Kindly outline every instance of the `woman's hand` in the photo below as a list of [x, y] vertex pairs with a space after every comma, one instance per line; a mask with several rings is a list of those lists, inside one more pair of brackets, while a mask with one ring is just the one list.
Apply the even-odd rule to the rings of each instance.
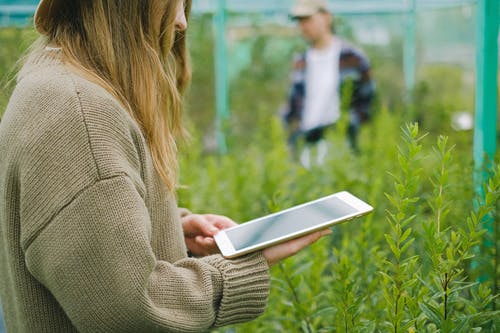
[[315, 232], [311, 234], [295, 239], [267, 248], [263, 250], [263, 254], [267, 261], [270, 267], [272, 266], [280, 261], [297, 253], [304, 248], [320, 239], [323, 236], [331, 234], [333, 232], [329, 229], [324, 229], [324, 230]]
[[221, 230], [237, 225], [236, 223], [230, 219], [224, 216], [209, 214], [189, 214], [181, 218], [186, 244], [191, 253], [196, 256], [204, 256], [219, 253], [219, 250], [214, 240], [213, 236]]

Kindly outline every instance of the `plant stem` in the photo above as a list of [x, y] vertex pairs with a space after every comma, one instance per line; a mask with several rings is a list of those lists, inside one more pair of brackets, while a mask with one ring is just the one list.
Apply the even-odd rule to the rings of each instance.
[[347, 315], [345, 310], [343, 311], [344, 313], [344, 321], [345, 331], [346, 333], [348, 332], [348, 328]]
[[447, 310], [448, 292], [448, 284], [449, 282], [448, 277], [448, 273], [445, 273], [445, 278], [443, 288], [444, 286], [444, 317], [445, 321], [447, 318], [447, 314], [448, 308]]
[[287, 284], [292, 293], [294, 303], [297, 305], [297, 310], [301, 316], [303, 316], [302, 320], [303, 319], [307, 324], [307, 331], [310, 332], [310, 327], [313, 327], [312, 326], [307, 316], [304, 312], [301, 306], [301, 303], [298, 295], [289, 276], [285, 270], [281, 261], [279, 264], [280, 270], [281, 270]]
[[394, 329], [394, 333], [398, 333], [398, 308], [400, 296], [399, 289], [398, 291], [398, 295], [396, 296], [395, 313], [395, 318]]

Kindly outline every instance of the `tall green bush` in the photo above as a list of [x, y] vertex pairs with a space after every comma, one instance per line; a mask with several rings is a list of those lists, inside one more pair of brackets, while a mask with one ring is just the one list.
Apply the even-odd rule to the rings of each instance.
[[362, 130], [360, 155], [353, 155], [348, 148], [344, 133], [335, 130], [328, 135], [329, 156], [325, 164], [306, 171], [288, 156], [283, 132], [278, 119], [257, 131], [244, 151], [234, 151], [225, 156], [193, 155], [193, 150], [186, 154], [182, 164], [182, 182], [193, 186], [181, 191], [180, 203], [196, 210], [211, 210], [234, 217], [239, 223], [325, 195], [347, 189], [375, 206], [374, 214], [333, 228], [333, 234], [272, 269], [273, 282], [268, 309], [265, 315], [254, 322], [218, 330], [224, 332], [467, 332], [475, 331], [495, 332], [499, 325], [494, 281], [478, 282], [470, 261], [477, 258], [474, 249], [483, 236], [481, 220], [488, 214], [496, 214], [499, 191], [499, 175], [494, 176], [485, 188], [486, 204], [476, 211], [473, 202], [471, 157], [467, 151], [458, 150], [453, 143], [459, 138], [421, 134], [416, 123], [400, 128], [401, 119], [383, 110]]

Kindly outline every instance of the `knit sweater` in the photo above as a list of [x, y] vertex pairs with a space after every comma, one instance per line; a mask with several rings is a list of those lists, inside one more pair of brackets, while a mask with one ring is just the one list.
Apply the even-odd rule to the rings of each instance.
[[8, 332], [202, 332], [214, 327], [251, 320], [264, 311], [269, 290], [269, 268], [261, 252], [228, 261], [218, 254], [197, 259], [188, 257], [175, 196], [166, 189], [155, 170], [147, 144], [137, 124], [110, 93], [74, 73], [61, 61], [59, 52], [47, 50], [30, 58], [19, 74], [17, 84], [0, 125], [0, 296]]

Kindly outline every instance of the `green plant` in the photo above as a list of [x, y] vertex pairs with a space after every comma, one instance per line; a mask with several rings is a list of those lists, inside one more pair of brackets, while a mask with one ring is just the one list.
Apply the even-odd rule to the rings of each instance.
[[423, 137], [418, 137], [418, 125], [414, 124], [406, 127], [403, 133], [405, 146], [399, 149], [398, 159], [399, 163], [399, 174], [391, 174], [395, 181], [395, 194], [385, 194], [394, 207], [393, 211], [388, 211], [388, 218], [391, 228], [391, 233], [384, 235], [391, 251], [392, 258], [384, 261], [381, 272], [385, 285], [384, 292], [387, 308], [387, 322], [385, 326], [395, 333], [406, 331], [414, 324], [415, 319], [406, 315], [414, 296], [412, 292], [417, 280], [415, 276], [418, 257], [412, 254], [409, 250], [415, 239], [412, 235], [412, 229], [409, 225], [415, 218], [415, 207], [419, 199], [417, 195], [420, 178], [421, 169], [418, 165], [418, 160], [422, 147], [420, 143]]
[[[474, 325], [485, 326], [495, 313], [488, 313], [484, 304], [491, 304], [493, 300], [491, 293], [484, 285], [478, 287], [477, 282], [468, 280], [465, 269], [468, 260], [474, 257], [473, 249], [480, 241], [484, 233], [480, 226], [480, 221], [493, 210], [491, 202], [498, 199], [498, 184], [491, 182], [486, 195], [486, 202], [475, 212], [471, 212], [464, 227], [459, 223], [451, 224], [446, 221], [452, 202], [448, 201], [445, 194], [450, 187], [449, 176], [453, 148], [447, 148], [448, 137], [440, 136], [435, 149], [439, 164], [431, 180], [434, 186], [434, 194], [431, 202], [429, 203], [433, 213], [430, 219], [423, 224], [423, 235], [427, 257], [431, 264], [430, 270], [423, 273], [420, 279], [430, 293], [419, 304], [425, 318], [424, 324], [427, 330], [434, 330], [442, 332], [467, 332], [474, 329]], [[467, 296], [475, 300], [481, 299], [479, 307], [484, 311], [480, 320], [474, 314], [462, 311], [462, 307], [469, 302]]]

